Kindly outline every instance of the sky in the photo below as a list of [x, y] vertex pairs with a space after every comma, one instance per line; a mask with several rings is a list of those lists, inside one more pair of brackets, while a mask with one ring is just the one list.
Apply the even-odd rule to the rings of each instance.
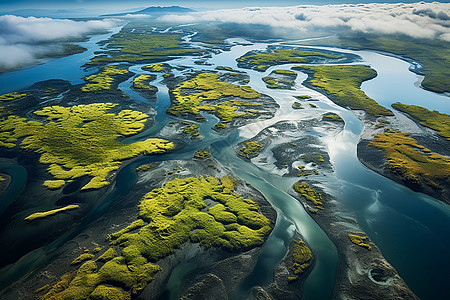
[[[31, 8], [36, 9], [55, 9], [78, 8], [86, 8], [110, 10], [115, 11], [154, 6], [165, 6], [176, 5], [200, 9], [241, 8], [251, 6], [282, 6], [305, 5], [313, 5], [340, 4], [344, 3], [348, 4], [367, 3], [398, 3], [396, 2], [409, 3], [418, 2], [418, 0], [404, 0], [400, 1], [384, 0], [244, 0], [229, 0], [225, 1], [211, 0], [179, 0], [173, 1], [169, 0], [163, 1], [141, 0], [128, 1], [120, 0], [0, 0], [0, 11]], [[423, 2], [434, 2], [426, 0]], [[447, 3], [448, 1], [438, 1]]]

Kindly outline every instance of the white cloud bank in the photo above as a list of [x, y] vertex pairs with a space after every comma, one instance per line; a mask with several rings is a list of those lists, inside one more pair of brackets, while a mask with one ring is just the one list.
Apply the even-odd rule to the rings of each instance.
[[419, 2], [410, 4], [399, 3], [393, 4], [382, 4], [378, 3], [349, 5], [351, 4], [318, 6], [308, 5], [289, 7], [271, 7], [235, 9], [201, 12], [192, 13], [184, 15], [171, 15], [161, 16], [161, 20], [185, 22], [212, 21], [262, 25], [306, 31], [313, 28], [341, 28], [366, 33], [403, 34], [418, 38], [437, 38], [450, 41], [450, 3], [429, 3]]
[[[84, 21], [76, 21], [65, 19], [39, 18], [33, 17], [24, 18], [12, 15], [4, 15], [0, 17], [0, 70], [12, 69], [19, 66], [23, 66], [36, 63], [38, 57], [42, 57], [64, 51], [63, 48], [57, 43], [61, 41], [68, 41], [83, 37], [86, 34], [93, 33], [106, 30], [119, 25], [119, 20], [111, 19]], [[47, 45], [41, 43], [49, 43]]]

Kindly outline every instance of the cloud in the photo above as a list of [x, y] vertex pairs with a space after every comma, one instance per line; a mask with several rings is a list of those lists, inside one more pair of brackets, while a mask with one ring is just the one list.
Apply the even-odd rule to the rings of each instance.
[[39, 18], [33, 17], [24, 18], [12, 15], [4, 15], [0, 17], [0, 70], [5, 70], [36, 63], [39, 57], [43, 57], [56, 54], [60, 54], [64, 51], [61, 42], [70, 41], [83, 37], [84, 35], [103, 31], [119, 25], [120, 20], [112, 19], [81, 21], [76, 21], [65, 19]]
[[285, 28], [306, 31], [316, 28], [321, 29], [339, 28], [366, 33], [397, 34], [403, 34], [418, 38], [439, 38], [447, 41], [450, 34], [450, 18], [448, 14], [450, 10], [450, 4], [434, 2], [430, 3], [419, 2], [410, 4], [400, 3], [391, 4], [383, 3], [361, 4], [325, 5], [321, 6], [307, 5], [291, 7], [274, 7], [254, 8], [234, 9], [191, 13], [183, 15], [168, 15], [160, 17], [160, 20], [179, 22], [197, 22], [201, 21], [212, 22], [229, 22], [233, 23], [266, 25], [278, 28]]

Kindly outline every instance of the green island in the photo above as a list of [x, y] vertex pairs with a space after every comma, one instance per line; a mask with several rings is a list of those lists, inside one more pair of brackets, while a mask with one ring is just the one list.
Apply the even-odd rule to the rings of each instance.
[[322, 119], [325, 120], [329, 121], [344, 122], [344, 121], [339, 115], [332, 113], [328, 113], [330, 114], [326, 114], [322, 116]]
[[250, 107], [261, 106], [258, 104], [253, 104], [246, 101], [240, 101], [234, 100], [222, 101], [215, 104], [205, 104], [201, 102], [220, 100], [222, 97], [231, 96], [246, 99], [254, 99], [260, 97], [261, 95], [248, 86], [240, 86], [225, 82], [219, 81], [219, 75], [214, 73], [202, 73], [191, 79], [183, 82], [179, 84], [171, 91], [174, 98], [170, 108], [166, 111], [174, 116], [193, 115], [199, 120], [204, 120], [204, 117], [200, 115], [200, 111], [212, 113], [220, 119], [220, 123], [216, 124], [216, 128], [225, 128], [227, 123], [229, 123], [235, 118], [247, 118], [254, 115], [257, 111], [248, 111], [241, 113], [236, 113], [236, 110]]
[[371, 246], [369, 244], [365, 243], [365, 241], [367, 238], [367, 236], [361, 236], [354, 234], [348, 234], [348, 236], [352, 243], [353, 243], [361, 247], [365, 248], [369, 250], [371, 250]]
[[320, 209], [323, 210], [323, 200], [322, 195], [318, 192], [312, 189], [307, 183], [303, 182], [295, 182], [293, 186], [294, 190], [299, 194], [305, 198], [306, 200], [310, 201], [315, 205], [316, 209]]
[[171, 56], [198, 53], [202, 52], [201, 50], [187, 47], [181, 47], [181, 36], [177, 34], [152, 34], [130, 33], [121, 32], [111, 37], [108, 47], [112, 51], [105, 51], [109, 56], [102, 55], [95, 57], [89, 62], [86, 64], [90, 65], [94, 65], [102, 63], [108, 64], [114, 62], [140, 62], [152, 60], [161, 60]]
[[146, 91], [148, 92], [155, 93], [157, 92], [157, 88], [153, 86], [152, 87], [149, 83], [155, 79], [156, 79], [156, 76], [154, 75], [146, 74], [142, 74], [137, 76], [133, 79], [133, 88]]
[[28, 96], [29, 95], [25, 93], [11, 92], [13, 93], [9, 93], [1, 95], [0, 96], [0, 102], [3, 102], [16, 100], [24, 98]]
[[205, 159], [210, 157], [211, 155], [209, 151], [205, 149], [201, 149], [197, 150], [194, 154], [194, 158], [199, 159]]
[[59, 213], [62, 212], [79, 208], [79, 205], [68, 205], [66, 206], [61, 208], [43, 212], [40, 212], [34, 213], [26, 217], [24, 220], [29, 221], [36, 220], [34, 219], [39, 219], [54, 215]]
[[399, 103], [395, 103], [391, 105], [395, 109], [406, 113], [414, 118], [419, 120], [421, 125], [425, 126], [437, 131], [439, 135], [445, 138], [450, 141], [450, 115], [438, 112], [439, 111], [431, 111], [423, 107], [418, 106]]
[[295, 84], [295, 80], [297, 76], [297, 73], [289, 70], [274, 70], [270, 75], [272, 76], [268, 76], [262, 78], [262, 79], [266, 84], [267, 87], [273, 89], [288, 89], [292, 88]]
[[297, 110], [298, 109], [303, 109], [302, 104], [299, 102], [295, 101], [292, 105], [292, 108]]
[[[234, 193], [235, 182], [233, 177], [216, 178], [212, 177], [188, 177], [167, 182], [162, 188], [157, 188], [146, 194], [140, 201], [138, 219], [127, 227], [110, 236], [111, 247], [97, 258], [85, 261], [77, 270], [64, 274], [54, 286], [46, 286], [38, 290], [46, 293], [40, 299], [95, 299], [99, 295], [106, 298], [97, 299], [129, 299], [140, 294], [160, 269], [156, 263], [187, 242], [198, 243], [205, 247], [220, 247], [229, 251], [241, 251], [262, 245], [271, 230], [270, 220], [258, 212], [258, 207], [256, 203]], [[207, 205], [204, 199], [208, 199], [214, 203]]]
[[[40, 154], [40, 163], [49, 164], [48, 171], [56, 180], [71, 180], [85, 176], [93, 177], [82, 189], [96, 189], [109, 185], [109, 174], [119, 169], [123, 160], [132, 158], [141, 154], [151, 154], [162, 153], [174, 149], [174, 143], [165, 140], [153, 138], [129, 144], [120, 143], [117, 139], [138, 133], [143, 129], [149, 116], [141, 112], [130, 110], [123, 110], [117, 113], [106, 113], [118, 105], [110, 103], [96, 103], [87, 105], [79, 105], [70, 107], [50, 106], [34, 112], [36, 116], [46, 118], [47, 122], [40, 122], [11, 115], [4, 119], [0, 119], [0, 146], [13, 149], [20, 140], [20, 147]], [[51, 188], [61, 187], [62, 181], [46, 183]]]
[[200, 134], [199, 130], [199, 126], [197, 124], [190, 122], [184, 121], [186, 122], [182, 122], [183, 125], [185, 125], [183, 129], [183, 133], [188, 134], [193, 138], [198, 137]]
[[254, 141], [246, 141], [244, 142], [243, 143], [243, 147], [239, 149], [239, 155], [247, 158], [248, 159], [255, 157], [259, 155], [259, 152], [263, 146], [258, 143]]
[[71, 265], [77, 265], [85, 261], [93, 259], [95, 256], [95, 255], [88, 253], [84, 253], [82, 254], [71, 262]]
[[247, 54], [237, 59], [241, 63], [246, 63], [250, 64], [253, 68], [259, 71], [265, 71], [271, 66], [282, 64], [291, 63], [307, 63], [312, 61], [311, 58], [318, 57], [322, 57], [336, 59], [343, 58], [339, 55], [334, 55], [321, 52], [314, 51], [300, 50], [287, 50], [279, 49], [269, 53], [263, 53]]
[[166, 71], [167, 67], [164, 64], [160, 63], [156, 63], [158, 64], [154, 64], [143, 66], [142, 68], [143, 70], [147, 70], [153, 72], [161, 72]]
[[303, 240], [294, 240], [294, 243], [292, 251], [292, 265], [290, 269], [294, 275], [288, 277], [288, 282], [293, 282], [299, 279], [306, 269], [310, 266], [312, 258], [312, 253], [310, 249]]
[[394, 114], [389, 110], [380, 105], [374, 100], [368, 97], [360, 88], [362, 82], [373, 78], [377, 75], [376, 71], [367, 66], [361, 65], [353, 66], [309, 66], [294, 67], [297, 69], [306, 71], [309, 75], [308, 83], [315, 87], [322, 89], [328, 94], [334, 96], [332, 100], [337, 104], [343, 106], [347, 106], [355, 110], [363, 110], [370, 115], [375, 116], [390, 116]]
[[436, 189], [440, 187], [438, 181], [449, 182], [450, 174], [450, 159], [435, 153], [421, 145], [407, 133], [390, 130], [384, 133], [375, 135], [375, 138], [369, 144], [383, 150], [387, 159], [384, 168], [396, 175], [400, 176], [405, 184], [411, 188], [416, 189], [424, 186], [424, 183]]
[[117, 75], [122, 75], [128, 73], [128, 70], [120, 69], [115, 66], [107, 66], [103, 67], [101, 73], [95, 74], [85, 77], [85, 79], [88, 83], [84, 85], [81, 89], [84, 92], [95, 92], [109, 90], [111, 89], [111, 85], [115, 80], [110, 76]]

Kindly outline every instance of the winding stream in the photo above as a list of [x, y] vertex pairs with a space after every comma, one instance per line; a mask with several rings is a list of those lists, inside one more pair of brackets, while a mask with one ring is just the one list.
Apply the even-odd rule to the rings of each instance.
[[[220, 135], [211, 129], [218, 119], [206, 113], [207, 122], [198, 124], [204, 139], [176, 152], [156, 157], [141, 158], [120, 171], [114, 190], [99, 203], [80, 226], [48, 246], [37, 250], [12, 266], [0, 277], [19, 278], [37, 266], [44, 264], [57, 254], [57, 248], [88, 226], [93, 221], [106, 212], [113, 203], [132, 188], [136, 180], [135, 169], [138, 165], [158, 160], [190, 159], [195, 150], [209, 146], [213, 156], [244, 180], [248, 181], [262, 193], [278, 212], [278, 221], [273, 232], [264, 246], [254, 271], [242, 282], [234, 297], [240, 299], [247, 294], [250, 287], [270, 283], [273, 269], [286, 253], [294, 228], [298, 230], [311, 247], [317, 260], [314, 269], [304, 284], [304, 299], [329, 299], [332, 294], [337, 263], [337, 250], [326, 235], [305, 211], [299, 202], [286, 193], [296, 179], [270, 174], [254, 165], [238, 158], [233, 149], [236, 144], [255, 135], [264, 128], [282, 120], [299, 120], [330, 111], [339, 114], [345, 121], [345, 129], [335, 138], [321, 132], [321, 138], [327, 146], [336, 174], [329, 176], [311, 176], [329, 193], [339, 199], [347, 209], [353, 212], [361, 226], [416, 294], [423, 299], [444, 299], [448, 294], [447, 275], [450, 265], [447, 252], [450, 246], [450, 207], [428, 196], [414, 192], [365, 168], [356, 157], [356, 147], [364, 126], [354, 113], [338, 106], [322, 95], [301, 85], [307, 76], [299, 71], [295, 91], [271, 90], [260, 80], [274, 69], [290, 69], [293, 65], [285, 65], [270, 68], [265, 72], [237, 68], [236, 59], [248, 51], [266, 48], [270, 44], [260, 43], [248, 45], [236, 45], [229, 51], [214, 55], [206, 60], [210, 65], [198, 65], [193, 62], [199, 58], [189, 57], [179, 58], [166, 62], [172, 66], [188, 66], [197, 70], [212, 70], [217, 66], [227, 66], [250, 75], [250, 86], [259, 92], [269, 95], [277, 101], [280, 107], [273, 119], [261, 121], [241, 127], [225, 136]], [[377, 70], [379, 76], [362, 84], [362, 89], [381, 104], [388, 108], [391, 103], [399, 101], [409, 104], [416, 104], [443, 112], [450, 113], [449, 98], [418, 88], [421, 78], [408, 70], [410, 64], [397, 58], [370, 51], [356, 51], [334, 48], [325, 48], [331, 50], [359, 55], [365, 63]], [[11, 82], [11, 86], [2, 84], [1, 93], [24, 87], [37, 81], [49, 79], [54, 73], [57, 78], [68, 79], [73, 83], [79, 83], [86, 74], [80, 67], [98, 47], [95, 42], [88, 44], [89, 52], [54, 60], [41, 65], [0, 75], [1, 82]], [[161, 83], [162, 75], [156, 72], [158, 78], [150, 84], [158, 87], [158, 99], [155, 105], [155, 125], [143, 132], [126, 140], [130, 142], [157, 134], [172, 119], [164, 113], [170, 104], [167, 86]], [[292, 110], [291, 105], [294, 100], [292, 96], [307, 94], [319, 100], [317, 109]], [[13, 183], [19, 193], [26, 181], [26, 176], [20, 166], [0, 165], [0, 170], [13, 176]], [[172, 281], [169, 281], [169, 289], [178, 289], [175, 278], [184, 278], [192, 266], [188, 263], [174, 270]], [[118, 86], [138, 103], [147, 100], [130, 89], [131, 79]], [[135, 65], [129, 70], [138, 74], [149, 73], [141, 70], [141, 65]], [[107, 36], [100, 35], [90, 41], [99, 41]], [[4, 194], [0, 208], [4, 207], [4, 198], [13, 196]], [[176, 297], [176, 292], [172, 292], [170, 298]], [[71, 70], [59, 77], [65, 70]], [[42, 75], [33, 78], [34, 73]]]

